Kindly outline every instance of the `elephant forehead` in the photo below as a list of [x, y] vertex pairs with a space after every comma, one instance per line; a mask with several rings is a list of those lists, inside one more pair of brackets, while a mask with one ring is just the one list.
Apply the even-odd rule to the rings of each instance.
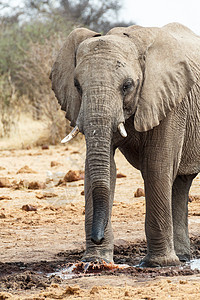
[[126, 58], [130, 55], [135, 55], [137, 58], [137, 50], [135, 46], [127, 39], [112, 35], [108, 36], [106, 36], [98, 37], [87, 39], [81, 43], [78, 49], [77, 54], [77, 58], [82, 58], [85, 56], [90, 55], [94, 55], [100, 53], [106, 53], [106, 54], [110, 53], [110, 54], [118, 56], [118, 55], [122, 56]]

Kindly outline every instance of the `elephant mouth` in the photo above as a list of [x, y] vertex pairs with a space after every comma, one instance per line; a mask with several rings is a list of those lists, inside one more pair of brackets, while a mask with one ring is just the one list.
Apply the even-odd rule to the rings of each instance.
[[[72, 131], [64, 138], [61, 141], [61, 143], [66, 143], [70, 141], [77, 136], [80, 131], [77, 125], [76, 125]], [[120, 122], [122, 123], [119, 123], [118, 128], [118, 130], [122, 137], [125, 138], [127, 137], [127, 133], [125, 127], [124, 128], [124, 123]]]

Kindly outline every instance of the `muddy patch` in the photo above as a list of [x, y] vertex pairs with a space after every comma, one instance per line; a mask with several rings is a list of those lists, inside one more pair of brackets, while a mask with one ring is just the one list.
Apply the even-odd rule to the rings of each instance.
[[115, 264], [104, 264], [84, 263], [80, 262], [84, 251], [71, 251], [61, 252], [57, 254], [54, 261], [43, 261], [31, 263], [16, 262], [14, 263], [0, 263], [0, 290], [4, 291], [21, 290], [45, 289], [54, 283], [62, 283], [72, 278], [87, 276], [113, 275], [118, 276], [122, 274], [138, 278], [154, 278], [158, 276], [185, 276], [197, 274], [200, 274], [200, 269], [197, 269], [200, 261], [200, 238], [196, 237], [197, 238], [191, 238], [191, 253], [193, 261], [189, 264], [185, 264], [180, 267], [152, 268], [143, 268], [137, 267], [137, 265], [146, 252], [146, 245], [145, 241], [139, 241], [135, 243], [131, 243], [115, 246], [114, 255]]

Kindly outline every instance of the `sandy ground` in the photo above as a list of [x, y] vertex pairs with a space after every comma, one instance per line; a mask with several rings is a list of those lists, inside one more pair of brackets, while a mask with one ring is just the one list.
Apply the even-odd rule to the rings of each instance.
[[[84, 250], [84, 185], [82, 173], [78, 172], [72, 176], [79, 176], [79, 180], [71, 182], [62, 179], [69, 170], [77, 171], [84, 170], [85, 147], [83, 141], [64, 146], [55, 146], [35, 148], [20, 150], [0, 150], [0, 157], [0, 190], [0, 299], [141, 299], [200, 299], [200, 274], [196, 271], [192, 271], [189, 267], [156, 269], [147, 271], [132, 267], [145, 255], [146, 247], [144, 230], [145, 208], [144, 196], [135, 198], [134, 194], [138, 188], [143, 188], [143, 182], [140, 172], [131, 167], [121, 154], [117, 152], [116, 159], [118, 174], [125, 175], [124, 177], [118, 176], [112, 217], [112, 221], [115, 239], [115, 263], [130, 264], [130, 268], [126, 270], [109, 270], [100, 266], [96, 273], [91, 269], [88, 273], [81, 270], [72, 278], [61, 278], [57, 275], [48, 277], [47, 274], [58, 271], [62, 274], [68, 274], [61, 269], [67, 267], [71, 263], [79, 261]], [[190, 191], [191, 199], [189, 206], [189, 224], [192, 254], [194, 258], [200, 258], [200, 174], [194, 181]]]

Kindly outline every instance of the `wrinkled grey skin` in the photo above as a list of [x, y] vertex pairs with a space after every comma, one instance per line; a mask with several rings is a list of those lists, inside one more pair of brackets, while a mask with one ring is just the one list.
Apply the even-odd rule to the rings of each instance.
[[[140, 261], [142, 266], [158, 266], [175, 265], [190, 258], [190, 244], [188, 234], [188, 194], [192, 181], [200, 170], [200, 38], [183, 25], [173, 23], [161, 28], [145, 28], [137, 26], [133, 26], [126, 28], [114, 28], [104, 36], [83, 28], [76, 29], [68, 37], [55, 62], [51, 73], [52, 87], [59, 102], [73, 126], [78, 125], [80, 130], [85, 136], [87, 149], [85, 167], [85, 208], [86, 251], [83, 259], [87, 261], [103, 259], [107, 261], [113, 261], [113, 236], [111, 224], [111, 214], [116, 178], [116, 169], [114, 159], [114, 154], [116, 147], [120, 150], [132, 166], [140, 170], [144, 180], [146, 200], [146, 212], [145, 229], [148, 247], [148, 255]], [[125, 127], [128, 135], [125, 139], [118, 133], [117, 128], [120, 122], [125, 122]]]

